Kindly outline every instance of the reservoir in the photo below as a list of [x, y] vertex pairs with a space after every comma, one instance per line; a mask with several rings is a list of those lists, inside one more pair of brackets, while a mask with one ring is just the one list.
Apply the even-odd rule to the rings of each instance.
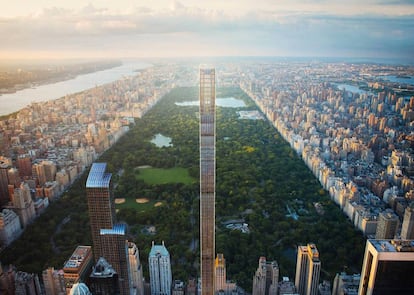
[[39, 102], [57, 99], [66, 95], [76, 93], [130, 76], [134, 76], [137, 70], [146, 68], [151, 66], [151, 64], [137, 61], [128, 61], [117, 67], [88, 74], [80, 75], [72, 79], [49, 84], [42, 85], [17, 91], [18, 92], [0, 95], [0, 116], [9, 114], [18, 111], [33, 102]]

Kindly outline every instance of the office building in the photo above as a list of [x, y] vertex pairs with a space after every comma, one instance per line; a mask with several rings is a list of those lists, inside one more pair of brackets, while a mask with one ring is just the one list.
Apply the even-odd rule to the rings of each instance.
[[105, 258], [100, 257], [97, 262], [92, 271], [89, 277], [89, 287], [92, 294], [97, 295], [105, 295], [120, 294], [119, 285], [118, 275], [111, 265], [107, 262]]
[[12, 265], [3, 266], [0, 261], [0, 294], [5, 295], [14, 295], [15, 293], [15, 281], [16, 271], [14, 266]]
[[23, 271], [18, 271], [15, 276], [15, 291], [14, 295], [42, 295], [39, 279], [37, 274], [22, 272]]
[[412, 203], [412, 205], [406, 208], [404, 214], [404, 215], [401, 232], [401, 239], [408, 240], [414, 239], [414, 203]]
[[21, 224], [19, 218], [15, 212], [9, 209], [3, 209], [0, 213], [0, 245], [3, 246], [7, 246], [18, 237], [19, 237], [22, 232]]
[[278, 284], [278, 294], [281, 295], [298, 295], [300, 294], [296, 292], [296, 288], [294, 283], [290, 281], [288, 277], [283, 277], [281, 281]]
[[346, 273], [337, 273], [335, 277], [333, 282], [332, 295], [357, 295], [361, 277], [360, 274], [347, 275]]
[[226, 289], [226, 265], [224, 256], [222, 253], [218, 253], [216, 258], [215, 261], [215, 290], [216, 292], [221, 291], [225, 291]]
[[73, 285], [78, 282], [85, 281], [89, 275], [93, 264], [92, 255], [92, 250], [90, 246], [78, 246], [75, 250], [71, 256], [65, 263], [63, 269], [63, 273], [65, 284], [65, 286], [67, 293], [71, 290]]
[[385, 294], [413, 294], [414, 286], [413, 274], [414, 272], [414, 240], [373, 240], [369, 239], [366, 243], [365, 253], [363, 263], [361, 274], [361, 280], [358, 295]]
[[22, 227], [24, 228], [32, 222], [36, 217], [35, 203], [32, 198], [29, 185], [25, 182], [22, 182], [19, 188], [15, 188], [13, 193], [11, 199], [13, 205], [13, 209], [17, 214], [19, 216]]
[[148, 259], [149, 261], [150, 289], [151, 289], [151, 295], [171, 295], [172, 285], [172, 276], [170, 258], [170, 254], [162, 241], [162, 245], [155, 245], [153, 241]]
[[116, 224], [113, 228], [109, 229], [101, 229], [100, 231], [102, 251], [103, 256], [118, 274], [119, 286], [121, 295], [130, 295], [129, 285], [130, 286], [129, 270], [128, 253], [128, 242], [126, 239], [126, 224]]
[[376, 234], [375, 239], [393, 239], [395, 235], [398, 228], [399, 223], [399, 219], [398, 214], [397, 216], [391, 208], [379, 213]]
[[112, 229], [114, 224], [115, 212], [114, 198], [112, 192], [111, 174], [105, 172], [106, 168], [106, 163], [93, 163], [88, 176], [86, 184], [86, 189], [90, 222], [94, 256], [96, 261], [103, 256], [103, 251], [100, 232], [101, 229]]
[[140, 262], [139, 253], [138, 247], [137, 247], [135, 243], [131, 242], [128, 242], [129, 265], [130, 275], [131, 276], [130, 281], [130, 286], [134, 292], [132, 292], [136, 295], [144, 295], [144, 283], [142, 266]]
[[8, 183], [9, 185], [8, 175], [8, 171], [11, 167], [11, 163], [7, 158], [1, 157], [0, 160], [0, 206], [7, 204], [9, 200]]
[[215, 245], [215, 68], [200, 68], [200, 84], [199, 88], [200, 108], [200, 203], [200, 235], [201, 295], [214, 295], [215, 290], [214, 281]]
[[48, 268], [42, 272], [42, 276], [45, 292], [46, 295], [66, 295], [66, 291], [64, 278], [64, 274], [63, 270], [56, 270], [52, 267]]
[[253, 277], [253, 288], [252, 295], [277, 295], [279, 275], [279, 269], [278, 265], [276, 261], [268, 262], [266, 261], [266, 257], [259, 257], [259, 264], [254, 276]]
[[319, 258], [319, 253], [317, 249], [315, 244], [310, 243], [306, 246], [298, 246], [297, 263], [296, 267], [295, 284], [297, 290], [299, 294], [304, 295], [316, 295], [318, 291], [319, 280], [321, 265]]

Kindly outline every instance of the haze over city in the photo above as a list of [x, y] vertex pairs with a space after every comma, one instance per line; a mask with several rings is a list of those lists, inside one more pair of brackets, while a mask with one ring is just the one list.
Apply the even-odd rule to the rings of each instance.
[[47, 0], [35, 1], [4, 1], [0, 14], [0, 33], [2, 40], [0, 59], [7, 60], [13, 59], [107, 58], [140, 57], [244, 56], [289, 56], [396, 58], [404, 60], [413, 60], [414, 44], [414, 2], [409, 0], [326, 1], [322, 0], [273, 1], [269, 0], [245, 1], [177, 1], [159, 0], [150, 2], [121, 0], [117, 1], [51, 1]]

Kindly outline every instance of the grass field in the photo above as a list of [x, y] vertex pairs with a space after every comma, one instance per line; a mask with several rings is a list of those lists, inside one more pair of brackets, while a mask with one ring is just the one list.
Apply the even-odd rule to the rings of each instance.
[[131, 198], [125, 198], [125, 202], [121, 204], [117, 204], [115, 205], [116, 209], [131, 208], [135, 209], [138, 211], [146, 211], [146, 210], [154, 207], [154, 205], [159, 201], [155, 200], [149, 200], [148, 202], [144, 203], [137, 203], [135, 198]]
[[137, 173], [137, 178], [143, 180], [149, 184], [159, 184], [174, 183], [178, 183], [191, 184], [196, 180], [190, 176], [187, 169], [178, 167], [176, 168], [165, 169], [159, 168], [138, 168], [139, 173]]

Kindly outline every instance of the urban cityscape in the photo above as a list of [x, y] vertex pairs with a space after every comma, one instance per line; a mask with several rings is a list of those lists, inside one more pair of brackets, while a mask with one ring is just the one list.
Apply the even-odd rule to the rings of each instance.
[[414, 34], [413, 29], [414, 3], [407, 1], [350, 1], [348, 6], [338, 1], [295, 0], [276, 3], [259, 0], [257, 7], [246, 1], [202, 4], [195, 1], [156, 1], [150, 6], [132, 6], [123, 0], [113, 4], [94, 1], [86, 5], [75, 0], [71, 3], [11, 4], [0, 13], [0, 30], [6, 44], [0, 53], [0, 294], [35, 295], [93, 294], [130, 295], [326, 295], [414, 294], [414, 245]]

